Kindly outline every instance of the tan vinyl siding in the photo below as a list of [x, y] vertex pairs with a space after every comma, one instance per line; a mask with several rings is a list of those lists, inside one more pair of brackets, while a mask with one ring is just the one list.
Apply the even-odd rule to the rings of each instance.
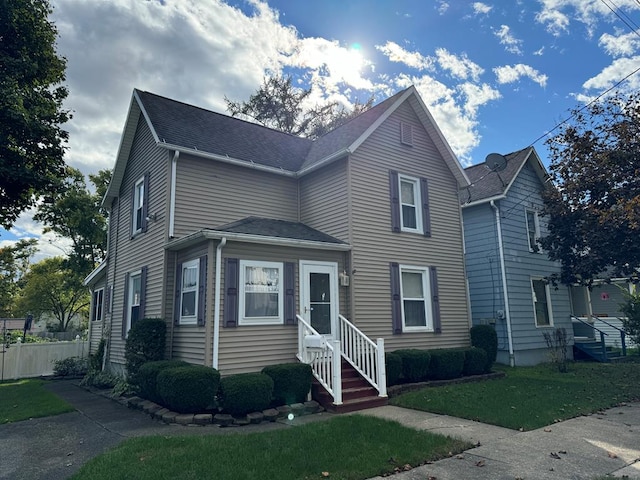
[[325, 168], [315, 171], [300, 180], [300, 221], [308, 225], [343, 241], [348, 242], [349, 225], [348, 220], [348, 196], [347, 173], [347, 160], [345, 159], [333, 163]]
[[[353, 266], [356, 271], [352, 278], [355, 313], [354, 322], [371, 338], [384, 337], [387, 351], [403, 348], [439, 348], [469, 345], [469, 318], [467, 305], [460, 212], [456, 180], [419, 121], [412, 107], [406, 103], [397, 109], [352, 155], [350, 165], [352, 200], [352, 228]], [[409, 265], [437, 267], [442, 325], [442, 334], [424, 333], [411, 333], [392, 335], [390, 278], [389, 262]], [[393, 233], [391, 229], [391, 210], [389, 192], [389, 169], [415, 177], [426, 177], [428, 181], [432, 236], [428, 238], [414, 233]], [[413, 126], [413, 146], [400, 144], [400, 121]]]
[[204, 228], [214, 228], [250, 216], [254, 216], [292, 221], [298, 221], [297, 181], [293, 178], [268, 173], [191, 156], [182, 154], [177, 163], [175, 233], [176, 238]]
[[[252, 326], [242, 325], [232, 328], [224, 328], [224, 292], [221, 298], [221, 321], [219, 351], [219, 369], [222, 375], [260, 371], [264, 366], [283, 363], [296, 362], [298, 326], [294, 325], [278, 325]], [[299, 260], [309, 260], [337, 262], [339, 271], [343, 268], [345, 252], [317, 251], [312, 250], [237, 243], [227, 243], [223, 251], [223, 257], [280, 262], [296, 262], [296, 308], [298, 312], [300, 303], [299, 278]], [[345, 288], [340, 286], [340, 309], [342, 312], [345, 299]], [[224, 287], [224, 260], [222, 261], [222, 284]], [[210, 357], [207, 364], [211, 364], [212, 360]]]
[[[151, 133], [143, 117], [140, 117], [128, 164], [121, 187], [117, 204], [112, 208], [110, 224], [113, 230], [111, 237], [108, 283], [113, 285], [113, 306], [110, 320], [111, 330], [110, 361], [117, 363], [124, 363], [124, 341], [121, 334], [122, 330], [125, 273], [139, 270], [143, 265], [147, 267], [144, 317], [160, 317], [163, 312], [163, 279], [165, 275], [164, 250], [168, 220], [164, 213], [166, 208], [169, 155], [167, 151], [156, 146]], [[157, 214], [157, 220], [148, 222], [148, 231], [131, 238], [132, 212], [132, 187], [147, 171], [149, 175], [148, 208], [149, 215]]]
[[[106, 316], [106, 305], [105, 301], [106, 289], [105, 281], [101, 280], [95, 285], [91, 287], [91, 299], [89, 325], [89, 349], [90, 353], [95, 353], [97, 349], [102, 336], [103, 323]], [[97, 321], [93, 321], [92, 317], [95, 306], [94, 305], [94, 299], [93, 295], [95, 291], [103, 288], [103, 291], [102, 320]]]

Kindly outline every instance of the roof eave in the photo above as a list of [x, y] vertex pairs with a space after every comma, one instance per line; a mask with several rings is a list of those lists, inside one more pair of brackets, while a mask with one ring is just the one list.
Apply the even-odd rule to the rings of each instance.
[[83, 280], [83, 284], [84, 286], [88, 286], [93, 283], [94, 280], [98, 279], [105, 269], [107, 264], [107, 260], [105, 259]]
[[492, 201], [498, 201], [504, 199], [506, 196], [506, 194], [500, 194], [471, 202], [460, 205], [462, 209], [479, 205], [486, 203], [490, 203]]

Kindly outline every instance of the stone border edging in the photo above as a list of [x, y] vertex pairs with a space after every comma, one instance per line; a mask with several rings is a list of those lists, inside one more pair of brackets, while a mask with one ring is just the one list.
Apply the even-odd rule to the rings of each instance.
[[427, 387], [436, 387], [446, 385], [469, 383], [493, 379], [503, 378], [506, 374], [503, 372], [490, 372], [492, 373], [485, 374], [462, 377], [448, 380], [434, 380], [430, 381], [406, 384], [395, 385], [387, 387], [387, 393], [390, 398], [404, 393], [421, 389]]

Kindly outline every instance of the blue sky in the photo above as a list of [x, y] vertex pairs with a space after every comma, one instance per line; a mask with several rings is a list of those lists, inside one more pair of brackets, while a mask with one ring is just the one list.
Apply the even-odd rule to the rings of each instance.
[[[336, 100], [348, 106], [357, 99], [364, 101], [373, 95], [377, 102], [411, 84], [415, 85], [463, 166], [479, 163], [491, 152], [508, 153], [533, 144], [546, 164], [548, 155], [541, 136], [568, 116], [568, 110], [594, 98], [640, 67], [640, 0], [508, 0], [475, 2], [331, 0], [308, 2], [293, 0], [147, 0], [52, 0], [53, 20], [59, 29], [58, 51], [68, 59], [67, 82], [70, 94], [66, 104], [75, 117], [65, 126], [70, 134], [67, 162], [88, 174], [113, 166], [133, 88], [138, 88], [225, 113], [224, 96], [234, 100], [245, 99], [258, 88], [265, 74], [291, 74], [299, 86], [313, 87], [312, 104]], [[10, 232], [0, 231], [0, 246], [24, 237], [39, 237], [43, 256], [60, 254], [66, 243], [44, 232], [27, 211]], [[626, 91], [640, 91], [640, 74], [634, 74], [618, 87]]]

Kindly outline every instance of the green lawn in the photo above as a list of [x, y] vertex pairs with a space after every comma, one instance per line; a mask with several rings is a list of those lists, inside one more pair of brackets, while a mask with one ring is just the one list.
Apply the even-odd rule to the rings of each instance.
[[37, 379], [22, 379], [24, 380], [8, 381], [0, 384], [0, 424], [2, 424], [24, 420], [31, 418], [50, 416], [68, 412], [75, 410], [72, 406], [52, 393], [48, 391], [43, 387], [44, 381]]
[[427, 388], [401, 395], [390, 400], [394, 405], [470, 419], [514, 429], [531, 430], [551, 424], [558, 420], [562, 420], [608, 408], [625, 401], [640, 399], [640, 363], [601, 364], [597, 363], [574, 363], [569, 365], [569, 372], [562, 374], [549, 365], [511, 368], [499, 366], [495, 368], [506, 372], [505, 378], [482, 382]]
[[147, 437], [128, 440], [109, 452], [87, 463], [73, 479], [149, 479], [154, 480], [179, 478], [184, 479], [218, 478], [227, 480], [244, 479], [278, 480], [297, 479], [321, 479], [326, 471], [331, 479], [365, 479], [385, 473], [408, 464], [415, 466], [455, 454], [471, 447], [468, 443], [442, 436], [406, 428], [395, 422], [357, 415], [349, 415], [286, 429], [261, 433], [181, 437]]

